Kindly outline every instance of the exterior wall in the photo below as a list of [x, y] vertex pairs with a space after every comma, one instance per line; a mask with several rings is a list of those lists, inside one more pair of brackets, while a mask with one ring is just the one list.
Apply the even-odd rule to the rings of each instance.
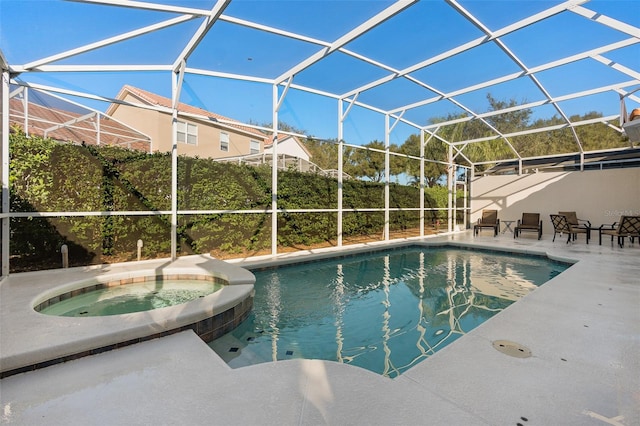
[[578, 218], [589, 220], [594, 227], [603, 224], [610, 224], [619, 220], [621, 215], [640, 215], [640, 168], [628, 168], [624, 169], [600, 170], [577, 172], [559, 172], [501, 176], [485, 176], [473, 178], [471, 189], [471, 224], [475, 223], [480, 216], [483, 209], [497, 209], [500, 220], [516, 220], [521, 218], [524, 212], [540, 213], [543, 224], [543, 234], [553, 236], [553, 229], [549, 215], [562, 211], [577, 211]]
[[[310, 161], [310, 158], [307, 152], [292, 138], [288, 138], [279, 142], [277, 147], [278, 151], [278, 155], [284, 154], [295, 157], [300, 158], [306, 161]], [[265, 149], [265, 153], [272, 153], [273, 149], [270, 147]]]
[[[197, 156], [207, 158], [218, 158], [231, 157], [250, 154], [250, 141], [253, 140], [260, 143], [260, 150], [262, 151], [264, 145], [262, 140], [257, 136], [249, 136], [243, 133], [235, 132], [231, 129], [207, 125], [201, 122], [179, 118], [179, 120], [194, 124], [198, 127], [198, 141], [197, 145], [192, 145], [180, 143], [178, 149], [178, 153], [193, 156]], [[220, 133], [225, 131], [229, 136], [229, 144], [228, 151], [222, 151], [220, 148]]]
[[[178, 143], [178, 155], [197, 156], [204, 158], [220, 158], [250, 154], [250, 140], [259, 141], [261, 151], [265, 145], [258, 135], [252, 136], [236, 130], [182, 117], [177, 120], [197, 125], [197, 145]], [[170, 152], [172, 148], [172, 118], [170, 114], [124, 105], [119, 105], [111, 114], [115, 118], [150, 136], [152, 140], [152, 152]], [[229, 151], [220, 150], [220, 131], [226, 132], [229, 136]], [[124, 100], [133, 103], [141, 103], [138, 99], [128, 93]]]
[[[151, 139], [152, 152], [161, 151], [171, 151], [171, 134], [165, 135], [161, 126], [161, 112], [123, 105], [119, 105], [111, 112], [111, 116], [148, 135]], [[136, 103], [141, 103], [138, 99], [128, 94], [123, 100], [127, 102]], [[171, 129], [170, 124], [170, 116], [169, 119], [169, 129]], [[168, 150], [162, 148], [168, 146]]]

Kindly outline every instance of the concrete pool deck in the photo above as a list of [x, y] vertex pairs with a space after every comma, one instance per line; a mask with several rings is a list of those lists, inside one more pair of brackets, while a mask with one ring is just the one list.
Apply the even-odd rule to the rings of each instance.
[[[235, 265], [205, 256], [192, 256], [174, 261], [160, 260], [34, 272], [11, 275], [0, 286], [0, 323], [2, 327], [0, 335], [0, 371], [4, 377], [16, 372], [26, 372], [42, 365], [50, 365], [168, 335], [173, 332], [191, 328], [203, 336], [220, 335], [229, 331], [230, 323], [239, 322], [249, 314], [252, 305], [254, 274]], [[226, 283], [223, 288], [202, 298], [186, 303], [159, 309], [112, 316], [69, 317], [43, 314], [36, 311], [35, 307], [48, 300], [61, 301], [66, 296], [80, 295], [83, 288], [92, 289], [101, 284], [112, 287], [128, 283], [142, 282], [147, 277], [160, 277], [167, 279], [193, 279], [204, 276]]]
[[[470, 231], [458, 235], [424, 239], [431, 243], [454, 242], [467, 246], [546, 253], [552, 257], [579, 261], [575, 265], [507, 309], [395, 379], [388, 379], [366, 370], [332, 362], [312, 360], [290, 360], [231, 369], [192, 332], [184, 332], [2, 379], [0, 383], [0, 422], [9, 424], [120, 425], [175, 424], [268, 425], [357, 424], [404, 425], [440, 424], [517, 425], [640, 425], [640, 243], [628, 244], [621, 249], [615, 245], [554, 242], [547, 235], [540, 241], [524, 236], [515, 241], [509, 233], [495, 237], [484, 235], [474, 238]], [[516, 358], [495, 350], [491, 342], [505, 339], [525, 346], [533, 352], [530, 358]], [[65, 330], [47, 329], [40, 338], [55, 343]], [[3, 320], [1, 334], [9, 333]], [[11, 301], [1, 300], [3, 310]]]

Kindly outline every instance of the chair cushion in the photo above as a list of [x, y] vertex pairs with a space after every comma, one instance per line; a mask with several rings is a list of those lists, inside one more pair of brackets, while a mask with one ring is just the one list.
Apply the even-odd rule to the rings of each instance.
[[530, 229], [537, 230], [539, 227], [539, 225], [533, 225], [525, 224], [522, 224], [516, 228], [523, 229]]

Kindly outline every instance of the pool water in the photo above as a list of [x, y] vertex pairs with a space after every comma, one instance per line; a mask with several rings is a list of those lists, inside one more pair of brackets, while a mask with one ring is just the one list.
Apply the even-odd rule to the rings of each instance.
[[358, 366], [394, 378], [452, 342], [563, 271], [571, 265], [553, 262], [541, 257], [529, 257], [459, 249], [414, 247], [381, 253], [373, 253], [256, 271], [254, 311], [246, 321], [233, 331], [209, 344], [233, 368], [259, 363], [296, 358], [331, 360]]
[[180, 280], [145, 281], [141, 283], [121, 285], [84, 293], [51, 305], [41, 310], [43, 314], [74, 317], [99, 316], [105, 316], [146, 311], [185, 303], [211, 294], [221, 289], [223, 284], [200, 280]]

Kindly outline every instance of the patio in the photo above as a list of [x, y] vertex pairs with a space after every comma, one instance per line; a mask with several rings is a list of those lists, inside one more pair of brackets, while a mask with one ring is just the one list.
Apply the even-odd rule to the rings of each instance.
[[[622, 214], [640, 215], [639, 121], [627, 113], [640, 108], [639, 2], [595, 1], [508, 2], [446, 1], [321, 2], [202, 0], [131, 2], [116, 0], [39, 1], [0, 1], [1, 130], [0, 371], [61, 358], [60, 347], [128, 335], [138, 324], [116, 329], [113, 321], [93, 321], [76, 335], [56, 322], [35, 322], [34, 299], [53, 283], [106, 270], [121, 273], [142, 267], [138, 262], [10, 274], [18, 220], [44, 222], [67, 218], [164, 218], [170, 258], [142, 261], [150, 270], [174, 261], [190, 267], [215, 261], [208, 255], [180, 256], [178, 230], [183, 219], [203, 215], [267, 215], [271, 255], [227, 261], [236, 266], [268, 265], [337, 252], [408, 244], [445, 244], [539, 254], [576, 263], [571, 268], [409, 371], [392, 380], [352, 366], [326, 361], [297, 359], [233, 369], [190, 330], [3, 378], [0, 382], [0, 422], [18, 425], [201, 425], [414, 424], [477, 425], [640, 425], [640, 240], [620, 246], [604, 241], [553, 242], [549, 215], [571, 209], [597, 226], [618, 220]], [[26, 137], [67, 129], [91, 128], [91, 136], [60, 136], [58, 141], [102, 144], [111, 132], [103, 113], [113, 104], [170, 115], [171, 145], [166, 176], [131, 182], [137, 200], [156, 196], [163, 201], [130, 208], [97, 200], [98, 207], [51, 207], [50, 200], [68, 200], [66, 193], [51, 191], [42, 204], [15, 210], [15, 159], [10, 162], [10, 125], [23, 126]], [[278, 162], [272, 162], [263, 204], [228, 208], [226, 199], [191, 207], [179, 199], [184, 193], [179, 176], [190, 135], [178, 129], [215, 124], [218, 138], [200, 140], [221, 147], [228, 122], [180, 110], [182, 102], [236, 118], [272, 140], [284, 134], [328, 145], [336, 200], [324, 205], [288, 207], [280, 195]], [[285, 253], [278, 246], [282, 218], [291, 214], [335, 213], [335, 248]], [[383, 164], [374, 179], [382, 186], [375, 205], [350, 205], [343, 191], [353, 176], [347, 173], [350, 152], [376, 153]], [[343, 243], [343, 216], [364, 214], [384, 215], [382, 228], [372, 231], [381, 241], [363, 244]], [[129, 83], [171, 99], [170, 107], [117, 100], [117, 92]], [[515, 225], [524, 212], [537, 212], [545, 223], [541, 240], [529, 236], [513, 239]], [[43, 120], [38, 132], [27, 111], [38, 101], [51, 113], [60, 102], [78, 109], [77, 114]], [[413, 238], [393, 239], [390, 224], [394, 215], [408, 212], [420, 218]], [[504, 227], [496, 236], [485, 231], [474, 237], [472, 228], [483, 209], [496, 209]], [[506, 340], [532, 351], [529, 358], [516, 358], [494, 349], [493, 342]], [[411, 187], [421, 195], [409, 205], [393, 205], [393, 185]], [[430, 211], [446, 210], [442, 235], [425, 236]], [[443, 208], [426, 205], [425, 191], [442, 184], [448, 197]], [[154, 152], [151, 140], [126, 125], [128, 138]], [[104, 168], [95, 167], [100, 183], [70, 182], [69, 189], [101, 187]], [[51, 243], [44, 255], [59, 254], [63, 248]], [[163, 320], [152, 315], [144, 327], [153, 327]], [[25, 239], [36, 243], [43, 235], [35, 231]]]
[[[496, 248], [517, 252], [547, 253], [552, 258], [578, 260], [576, 264], [506, 310], [394, 380], [342, 364], [312, 360], [294, 360], [257, 365], [233, 370], [190, 331], [2, 379], [2, 421], [9, 424], [127, 424], [278, 424], [498, 424], [631, 425], [640, 422], [640, 360], [636, 355], [640, 350], [640, 288], [637, 283], [640, 245], [637, 241], [621, 250], [617, 245], [552, 242], [550, 237], [513, 239], [510, 234], [472, 236], [472, 230], [461, 234], [423, 239], [425, 244], [453, 243], [470, 247]], [[531, 358], [514, 358], [492, 348], [492, 341], [503, 339], [519, 343], [532, 351]], [[49, 341], [57, 341], [54, 331], [40, 337]], [[13, 274], [8, 285], [21, 280], [21, 274]], [[2, 305], [12, 303], [3, 292]], [[281, 255], [285, 260], [302, 254]], [[253, 262], [270, 262], [270, 256]]]

